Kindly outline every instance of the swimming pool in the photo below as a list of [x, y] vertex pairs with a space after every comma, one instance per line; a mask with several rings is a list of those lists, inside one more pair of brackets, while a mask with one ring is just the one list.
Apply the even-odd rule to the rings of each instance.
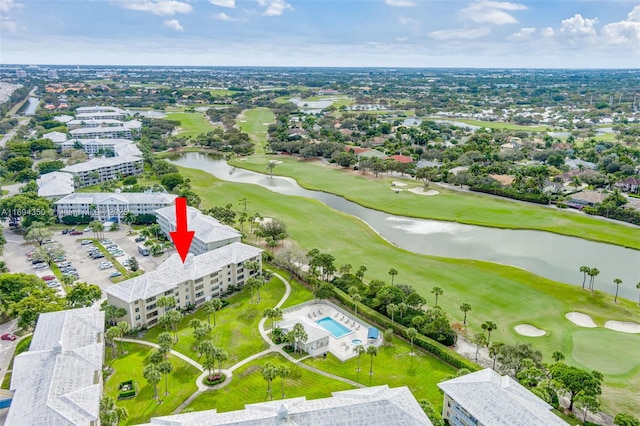
[[322, 327], [329, 331], [335, 338], [339, 338], [351, 332], [352, 330], [330, 317], [325, 317], [315, 322]]

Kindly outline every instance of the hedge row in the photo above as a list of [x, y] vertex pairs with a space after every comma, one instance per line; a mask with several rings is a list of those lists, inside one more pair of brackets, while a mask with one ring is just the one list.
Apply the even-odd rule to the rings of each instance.
[[[475, 371], [479, 370], [479, 366], [463, 357], [451, 349], [419, 333], [414, 340], [414, 344], [429, 352], [443, 361], [459, 369], [464, 368]], [[388, 317], [361, 303], [358, 303], [358, 314], [375, 324], [384, 329], [393, 329], [396, 334], [405, 338], [407, 327], [391, 321]], [[335, 292], [335, 296], [338, 301], [351, 309], [354, 309], [354, 303], [351, 297], [338, 288], [334, 288]]]
[[118, 396], [118, 399], [123, 399], [132, 398], [136, 396], [136, 391], [135, 389], [131, 389], [133, 390], [122, 392], [120, 392]]
[[509, 187], [498, 187], [487, 185], [474, 185], [469, 188], [472, 191], [486, 193], [503, 197], [545, 205], [549, 204], [550, 199], [546, 194], [532, 193], [521, 193]]

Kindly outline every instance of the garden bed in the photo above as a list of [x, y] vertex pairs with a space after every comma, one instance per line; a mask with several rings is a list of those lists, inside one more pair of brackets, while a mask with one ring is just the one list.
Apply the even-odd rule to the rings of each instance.
[[216, 374], [209, 376], [205, 376], [203, 379], [203, 383], [208, 386], [213, 386], [221, 383], [225, 381], [226, 379], [226, 375], [224, 374]]

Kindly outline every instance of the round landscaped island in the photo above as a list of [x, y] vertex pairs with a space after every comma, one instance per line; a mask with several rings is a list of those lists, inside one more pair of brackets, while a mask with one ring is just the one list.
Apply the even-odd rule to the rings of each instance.
[[204, 377], [202, 381], [204, 385], [210, 386], [214, 386], [219, 384], [225, 381], [227, 375], [223, 374], [214, 374], [212, 375], [208, 375]]

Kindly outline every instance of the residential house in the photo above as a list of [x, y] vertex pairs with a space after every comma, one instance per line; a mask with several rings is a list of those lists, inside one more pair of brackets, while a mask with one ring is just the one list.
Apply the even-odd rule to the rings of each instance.
[[597, 165], [591, 162], [586, 161], [579, 159], [567, 159], [566, 158], [565, 163], [571, 169], [579, 169], [581, 170], [586, 169], [593, 170], [597, 169]]
[[136, 215], [153, 215], [156, 210], [173, 204], [178, 195], [165, 193], [130, 193], [122, 192], [120, 193], [77, 193], [69, 195], [59, 200], [54, 203], [56, 214], [60, 219], [66, 216], [78, 216], [89, 215], [94, 219], [102, 221], [107, 220], [113, 220], [117, 222], [121, 222], [125, 213], [130, 212]]
[[514, 180], [515, 180], [513, 176], [509, 175], [499, 174], [490, 174], [489, 177], [490, 177], [497, 181], [503, 186], [508, 186], [512, 184]]
[[569, 207], [581, 209], [587, 206], [593, 206], [598, 203], [602, 203], [607, 196], [608, 195], [596, 191], [586, 190], [572, 194], [570, 200], [567, 204]]
[[502, 376], [491, 369], [485, 369], [440, 383], [438, 386], [444, 393], [442, 418], [453, 426], [540, 426], [569, 425], [559, 417], [552, 413], [553, 407], [541, 399], [509, 376]]
[[162, 296], [175, 297], [178, 308], [185, 309], [191, 306], [198, 306], [214, 297], [221, 297], [232, 288], [243, 286], [247, 279], [258, 272], [250, 272], [243, 267], [246, 261], [258, 262], [261, 270], [262, 250], [239, 242], [234, 243], [197, 255], [189, 253], [183, 263], [179, 255], [175, 253], [162, 263], [155, 270], [109, 287], [105, 291], [109, 304], [125, 309], [127, 313], [123, 318], [132, 328], [155, 326], [164, 313], [163, 308], [157, 307], [157, 300]]
[[[241, 234], [232, 227], [222, 224], [218, 220], [208, 215], [204, 214], [198, 209], [191, 207], [187, 207], [187, 219], [188, 229], [196, 232], [190, 247], [190, 252], [197, 255], [225, 246], [232, 243], [241, 241]], [[176, 212], [174, 207], [167, 207], [155, 210], [157, 222], [160, 226], [163, 233], [169, 238], [171, 232], [176, 231]]]
[[636, 193], [640, 192], [640, 178], [634, 177], [627, 177], [626, 179], [616, 182], [614, 186], [624, 192]]
[[393, 156], [388, 156], [387, 159], [392, 160], [396, 162], [403, 163], [412, 163], [413, 161], [414, 160], [410, 157], [402, 155], [391, 155]]
[[104, 359], [104, 330], [105, 314], [96, 307], [91, 307], [40, 314], [28, 351], [16, 356], [14, 360], [10, 388], [15, 393], [4, 424], [10, 426], [38, 425], [57, 426], [82, 425], [99, 426], [99, 409], [103, 391], [102, 370]]
[[385, 426], [393, 425], [416, 426], [433, 426], [428, 418], [407, 386], [392, 388], [385, 385], [335, 392], [330, 397], [311, 400], [302, 397], [248, 404], [241, 410], [217, 413], [215, 409], [167, 416], [151, 419], [150, 423], [141, 426], [217, 426], [226, 425], [243, 426], [266, 425], [298, 425], [321, 426], [350, 425]]

